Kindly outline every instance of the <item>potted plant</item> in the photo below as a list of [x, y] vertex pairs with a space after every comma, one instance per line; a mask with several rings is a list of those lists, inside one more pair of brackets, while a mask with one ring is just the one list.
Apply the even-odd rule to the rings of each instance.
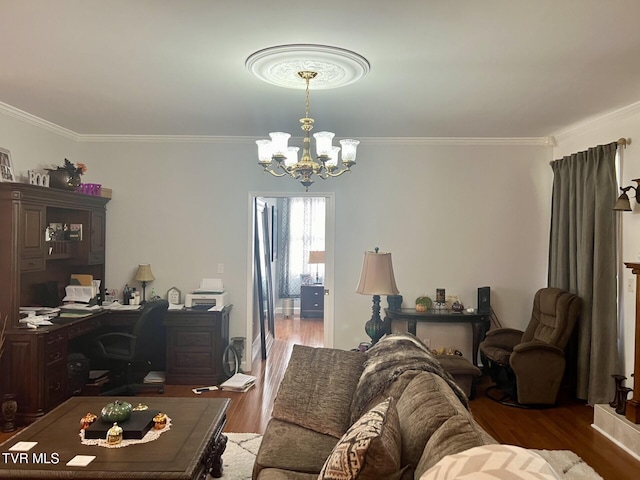
[[431, 307], [432, 306], [432, 302], [431, 298], [425, 295], [421, 295], [423, 296], [419, 296], [416, 300], [416, 308], [415, 306], [416, 311], [420, 312], [424, 312], [428, 311]]

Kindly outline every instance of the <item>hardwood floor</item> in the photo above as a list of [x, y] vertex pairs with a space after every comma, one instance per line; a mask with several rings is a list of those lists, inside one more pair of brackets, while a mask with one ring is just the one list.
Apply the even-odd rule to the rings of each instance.
[[[634, 480], [640, 477], [640, 463], [592, 428], [593, 408], [564, 394], [556, 407], [542, 410], [526, 410], [503, 406], [487, 398], [483, 392], [489, 381], [484, 378], [478, 388], [476, 398], [470, 402], [470, 408], [477, 422], [499, 442], [537, 449], [561, 449], [572, 450], [586, 461], [606, 480]], [[231, 398], [232, 402], [228, 413], [227, 432], [249, 432], [264, 433], [272, 408], [275, 397], [294, 344], [303, 344], [316, 347], [323, 345], [322, 319], [304, 319], [294, 318], [276, 318], [276, 338], [267, 361], [255, 361], [251, 374], [258, 377], [255, 387], [245, 393], [217, 392], [205, 392], [202, 396]], [[166, 385], [164, 396], [192, 397], [191, 388], [202, 385], [184, 386]], [[0, 442], [10, 438], [11, 434], [0, 434]]]

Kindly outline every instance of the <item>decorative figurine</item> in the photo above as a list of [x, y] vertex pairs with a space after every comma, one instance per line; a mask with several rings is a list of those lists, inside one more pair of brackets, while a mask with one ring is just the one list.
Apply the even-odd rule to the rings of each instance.
[[82, 430], [86, 430], [97, 418], [97, 415], [91, 413], [87, 413], [80, 421], [81, 427]]
[[114, 402], [108, 404], [102, 408], [101, 413], [101, 417], [104, 421], [109, 423], [114, 422], [123, 422], [127, 420], [131, 415], [132, 410], [132, 406], [130, 403], [121, 401], [116, 399]]
[[132, 411], [144, 411], [148, 409], [148, 406], [144, 404], [140, 403], [138, 403], [138, 405], [134, 407], [133, 407]]
[[123, 438], [123, 429], [115, 422], [111, 428], [107, 432], [106, 440], [108, 445], [115, 445], [121, 443]]
[[160, 412], [153, 418], [154, 424], [154, 429], [159, 430], [165, 428], [167, 422], [167, 418], [166, 414]]

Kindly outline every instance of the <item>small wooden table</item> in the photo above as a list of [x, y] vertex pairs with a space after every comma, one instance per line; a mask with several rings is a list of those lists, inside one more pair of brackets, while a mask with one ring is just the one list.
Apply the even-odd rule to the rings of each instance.
[[472, 328], [472, 361], [474, 366], [478, 366], [478, 351], [480, 342], [485, 338], [486, 333], [489, 329], [490, 325], [490, 314], [484, 313], [453, 312], [448, 310], [439, 311], [433, 310], [429, 310], [425, 312], [419, 312], [412, 308], [404, 308], [397, 310], [385, 309], [385, 323], [388, 323], [388, 330], [390, 332], [391, 320], [396, 319], [408, 321], [408, 332], [416, 336], [417, 322], [456, 323], [469, 323]]
[[[147, 404], [151, 408], [165, 412], [171, 420], [171, 428], [154, 441], [117, 448], [83, 445], [79, 436], [81, 418], [89, 412], [99, 414], [102, 407], [117, 397], [73, 397], [62, 404], [16, 435], [0, 445], [0, 478], [38, 478], [115, 479], [123, 480], [144, 479], [204, 480], [209, 472], [214, 478], [222, 475], [222, 454], [226, 446], [226, 437], [222, 434], [230, 399], [139, 397], [131, 397], [132, 402]], [[65, 464], [77, 455], [95, 455], [95, 459], [87, 467], [70, 467]], [[8, 450], [19, 441], [39, 442], [36, 446], [26, 453], [18, 454]]]

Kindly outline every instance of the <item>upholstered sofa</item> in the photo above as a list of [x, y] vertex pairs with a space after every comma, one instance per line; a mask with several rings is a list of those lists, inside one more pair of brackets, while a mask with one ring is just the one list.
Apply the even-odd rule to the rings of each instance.
[[472, 419], [464, 393], [416, 338], [409, 335], [388, 335], [366, 353], [294, 345], [288, 367], [275, 399], [273, 411], [254, 465], [253, 480], [307, 480], [319, 478], [398, 479], [416, 479], [446, 456], [496, 442]]

